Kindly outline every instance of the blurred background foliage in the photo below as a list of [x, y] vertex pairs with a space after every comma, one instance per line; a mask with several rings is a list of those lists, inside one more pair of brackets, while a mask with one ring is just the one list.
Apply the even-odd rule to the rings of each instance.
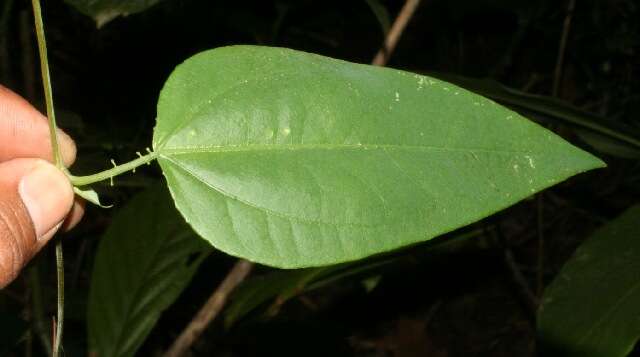
[[[638, 80], [640, 33], [640, 4], [632, 0], [579, 0], [573, 10], [560, 77], [554, 74], [567, 14], [568, 1], [542, 0], [423, 0], [401, 39], [387, 66], [441, 77], [511, 106], [607, 161], [608, 169], [584, 174], [472, 226], [441, 239], [368, 261], [316, 271], [279, 271], [259, 266], [233, 300], [225, 317], [213, 324], [193, 348], [193, 355], [250, 356], [535, 356], [538, 352], [535, 318], [537, 299], [578, 245], [592, 232], [640, 200], [640, 84]], [[91, 173], [110, 166], [109, 161], [126, 162], [150, 145], [158, 91], [174, 67], [188, 57], [205, 49], [238, 43], [288, 47], [361, 63], [370, 63], [403, 2], [395, 0], [312, 1], [308, 0], [162, 0], [145, 11], [126, 1], [114, 1], [110, 12], [78, 0], [45, 0], [44, 5], [55, 99], [60, 125], [76, 139], [80, 153], [74, 173]], [[85, 220], [77, 229], [63, 236], [66, 248], [67, 292], [65, 355], [85, 355], [87, 348], [86, 309], [93, 264], [100, 238], [112, 221], [114, 213], [136, 193], [162, 180], [154, 165], [98, 187], [113, 210], [89, 208]], [[36, 356], [47, 353], [43, 345], [55, 307], [55, 273], [51, 251], [40, 255], [14, 284], [0, 293], [0, 329], [8, 333], [0, 333], [0, 354]], [[30, 4], [27, 0], [0, 0], [0, 82], [43, 108]], [[137, 354], [154, 355], [167, 348], [234, 263], [231, 257], [215, 252], [207, 257], [186, 290], [158, 321]]]

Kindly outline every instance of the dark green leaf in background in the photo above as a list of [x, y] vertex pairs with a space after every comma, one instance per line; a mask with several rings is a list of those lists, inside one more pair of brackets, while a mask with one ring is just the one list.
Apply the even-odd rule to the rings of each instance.
[[92, 275], [88, 311], [88, 327], [90, 342], [90, 351], [100, 357], [133, 356], [165, 309], [172, 304], [189, 282], [208, 249], [177, 213], [166, 189], [155, 188], [138, 195], [119, 211], [100, 242]]
[[538, 327], [542, 343], [553, 355], [584, 357], [622, 357], [629, 354], [640, 335], [640, 205], [633, 207], [617, 218], [598, 230], [584, 243], [578, 249], [545, 292], [538, 317]]
[[198, 54], [176, 68], [160, 94], [153, 145], [179, 211], [199, 234], [220, 250], [255, 262], [286, 268], [328, 265], [357, 259], [427, 240], [476, 221], [578, 173], [605, 165], [600, 160], [568, 143], [556, 135], [492, 101], [443, 81], [407, 72], [351, 63], [289, 49], [234, 45]]
[[272, 315], [278, 311], [273, 307], [278, 307], [297, 295], [328, 286], [347, 279], [360, 279], [366, 284], [367, 280], [373, 278], [379, 280], [382, 272], [389, 271], [393, 265], [401, 263], [408, 253], [415, 254], [420, 251], [416, 257], [412, 255], [410, 259], [435, 261], [437, 257], [468, 249], [488, 249], [486, 239], [482, 239], [483, 229], [455, 234], [440, 242], [431, 241], [429, 245], [421, 245], [420, 249], [401, 250], [390, 255], [380, 255], [363, 260], [325, 267], [290, 270], [275, 270], [259, 276], [253, 276], [242, 283], [234, 293], [228, 306], [225, 310], [225, 324], [228, 328], [261, 306], [273, 301], [267, 310], [265, 315]]
[[98, 29], [119, 16], [125, 16], [146, 10], [147, 9], [163, 0], [64, 0], [68, 3], [76, 8], [81, 12], [91, 17], [95, 20]]
[[229, 327], [259, 306], [274, 299], [278, 298], [282, 303], [292, 297], [306, 289], [308, 284], [315, 279], [329, 273], [336, 268], [333, 267], [323, 267], [319, 268], [314, 268], [291, 270], [278, 270], [261, 276], [253, 277], [242, 284], [238, 290], [233, 293], [231, 302], [225, 311], [225, 325]]
[[280, 305], [300, 294], [329, 285], [344, 279], [360, 275], [367, 277], [371, 274], [376, 273], [376, 269], [389, 265], [394, 261], [393, 257], [379, 260], [354, 262], [324, 267], [289, 270], [276, 270], [260, 276], [252, 277], [243, 283], [236, 292], [232, 295], [232, 299], [225, 311], [225, 325], [229, 327], [261, 305], [271, 301], [275, 300], [267, 310], [268, 315], [275, 314]]

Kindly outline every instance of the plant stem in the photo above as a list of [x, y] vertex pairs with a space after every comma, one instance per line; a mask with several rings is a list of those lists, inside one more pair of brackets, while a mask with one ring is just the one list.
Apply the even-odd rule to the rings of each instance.
[[[47, 115], [49, 124], [52, 153], [55, 165], [62, 170], [66, 170], [63, 163], [58, 145], [57, 132], [57, 128], [53, 103], [53, 98], [45, 35], [40, 0], [32, 0], [37, 39], [40, 56], [40, 60], [41, 72], [45, 96]], [[56, 333], [54, 338], [52, 356], [58, 357], [60, 352], [60, 347], [62, 342], [64, 319], [64, 271], [63, 250], [61, 241], [57, 241], [56, 246], [57, 286], [57, 306]]]
[[37, 38], [40, 56], [41, 71], [45, 96], [47, 116], [49, 120], [49, 125], [52, 151], [55, 165], [59, 168], [64, 168], [59, 149], [57, 139], [57, 127], [53, 102], [53, 98], [47, 50], [45, 34], [44, 33], [44, 26], [42, 18], [42, 13], [40, 4], [40, 0], [32, 0]]
[[405, 28], [411, 19], [416, 10], [420, 4], [420, 0], [406, 0], [405, 4], [398, 15], [385, 39], [383, 44], [374, 58], [372, 62], [373, 65], [382, 66], [386, 65], [398, 42], [402, 35]]
[[163, 357], [175, 357], [184, 356], [206, 328], [215, 318], [224, 306], [228, 297], [235, 289], [249, 274], [253, 267], [253, 263], [241, 259], [236, 262], [234, 266], [207, 301], [201, 308], [189, 324], [175, 341]]
[[63, 255], [62, 242], [58, 241], [55, 246], [56, 252], [57, 278], [57, 288], [58, 292], [57, 299], [57, 309], [56, 330], [55, 328], [56, 333], [53, 345], [53, 357], [58, 357], [60, 352], [60, 346], [62, 341], [64, 321], [64, 264]]
[[552, 88], [552, 97], [559, 97], [562, 77], [562, 72], [568, 39], [569, 34], [574, 11], [575, 10], [576, 0], [568, 0], [568, 6], [567, 13], [563, 25], [563, 29], [559, 45], [558, 55], [554, 72], [554, 78]]
[[146, 155], [142, 155], [138, 158], [124, 164], [115, 166], [111, 169], [105, 170], [95, 174], [84, 176], [75, 176], [68, 174], [69, 179], [74, 186], [84, 186], [110, 179], [125, 172], [133, 170], [142, 165], [147, 164], [156, 159], [158, 155], [154, 152], [150, 152]]

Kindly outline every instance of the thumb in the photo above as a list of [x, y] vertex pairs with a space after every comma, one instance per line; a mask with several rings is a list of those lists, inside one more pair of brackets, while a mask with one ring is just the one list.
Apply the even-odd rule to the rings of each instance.
[[73, 189], [65, 175], [53, 165], [41, 159], [14, 159], [0, 164], [0, 288], [6, 286], [16, 277], [27, 262], [51, 239], [62, 223], [72, 207], [74, 199]]

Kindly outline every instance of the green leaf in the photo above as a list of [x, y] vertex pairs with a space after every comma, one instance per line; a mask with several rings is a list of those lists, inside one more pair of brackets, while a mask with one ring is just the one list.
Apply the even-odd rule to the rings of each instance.
[[270, 301], [275, 300], [268, 310], [266, 314], [275, 314], [274, 310], [289, 300], [305, 292], [323, 287], [353, 276], [365, 274], [388, 265], [396, 260], [392, 258], [360, 262], [353, 262], [325, 267], [290, 270], [276, 270], [260, 276], [252, 277], [244, 282], [233, 294], [231, 302], [225, 312], [225, 326], [229, 327], [260, 306]]
[[126, 16], [143, 11], [159, 3], [162, 0], [64, 0], [69, 4], [73, 6], [85, 15], [92, 17], [95, 21], [98, 28], [102, 27], [107, 23], [120, 16]]
[[280, 303], [283, 303], [306, 289], [307, 285], [314, 280], [327, 274], [337, 269], [333, 267], [323, 267], [321, 268], [313, 268], [293, 270], [278, 270], [261, 276], [253, 277], [242, 284], [234, 293], [231, 301], [225, 312], [225, 326], [229, 327], [259, 306], [272, 300], [277, 298]]
[[100, 199], [96, 191], [95, 191], [91, 189], [87, 190], [83, 190], [77, 187], [73, 188], [75, 194], [81, 197], [87, 201], [93, 204], [102, 208], [110, 208], [113, 206], [111, 205], [105, 205], [101, 204]]
[[640, 158], [640, 132], [632, 127], [618, 123], [612, 120], [570, 105], [556, 98], [526, 93], [503, 85], [491, 79], [477, 79], [442, 73], [430, 73], [438, 78], [448, 81], [485, 96], [510, 107], [519, 112], [541, 122], [546, 122], [562, 124], [573, 127], [581, 138], [596, 149], [604, 153], [626, 158]]
[[165, 309], [172, 304], [189, 282], [208, 250], [206, 246], [184, 222], [174, 209], [170, 197], [165, 189], [154, 188], [146, 191], [132, 199], [128, 205], [120, 210], [100, 242], [92, 275], [88, 306], [88, 327], [91, 352], [100, 357], [119, 356], [133, 356]]
[[599, 159], [570, 145], [556, 135], [489, 100], [443, 81], [402, 71], [356, 64], [282, 48], [234, 46], [202, 52], [178, 66], [161, 91], [153, 145], [178, 209], [198, 233], [221, 251], [261, 263], [284, 268], [319, 266], [354, 260], [430, 239], [480, 219], [578, 173], [605, 165]]
[[584, 243], [577, 250], [545, 292], [538, 316], [538, 327], [542, 343], [552, 353], [562, 356], [601, 357], [620, 357], [629, 355], [640, 335], [640, 205], [636, 205], [597, 231]]

